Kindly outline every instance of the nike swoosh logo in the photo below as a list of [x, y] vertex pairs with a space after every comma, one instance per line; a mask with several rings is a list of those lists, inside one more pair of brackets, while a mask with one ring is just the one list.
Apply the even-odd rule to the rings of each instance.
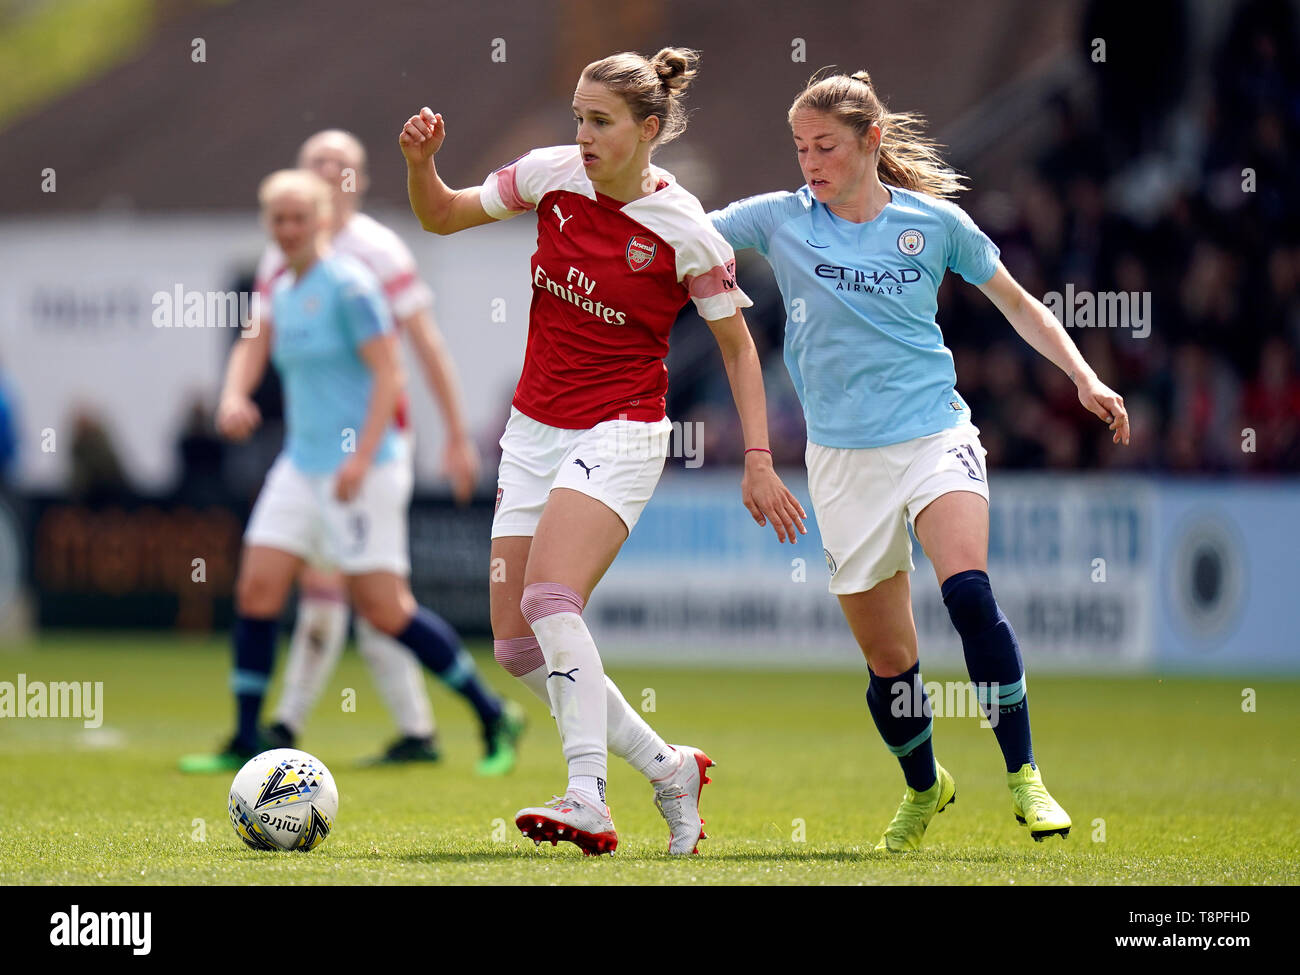
[[806, 239], [806, 243], [815, 248], [822, 249], [829, 247], [831, 245], [821, 245], [814, 243], [810, 240]]

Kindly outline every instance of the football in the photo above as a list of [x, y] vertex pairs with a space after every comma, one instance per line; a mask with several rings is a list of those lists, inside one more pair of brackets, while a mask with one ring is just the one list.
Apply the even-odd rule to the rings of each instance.
[[320, 760], [300, 749], [282, 748], [262, 752], [247, 762], [234, 777], [229, 794], [228, 811], [234, 829], [244, 844], [258, 850], [309, 851], [321, 845], [333, 827], [338, 809], [338, 792], [331, 773]]

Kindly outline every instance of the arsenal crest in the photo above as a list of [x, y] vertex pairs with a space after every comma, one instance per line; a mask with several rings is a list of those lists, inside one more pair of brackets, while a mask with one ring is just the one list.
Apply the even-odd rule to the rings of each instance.
[[626, 251], [626, 257], [629, 267], [634, 271], [642, 270], [652, 262], [657, 251], [657, 242], [645, 236], [633, 236], [628, 243]]

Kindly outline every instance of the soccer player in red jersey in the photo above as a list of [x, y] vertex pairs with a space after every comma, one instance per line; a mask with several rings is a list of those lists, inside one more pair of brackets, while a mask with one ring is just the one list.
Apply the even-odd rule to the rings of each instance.
[[696, 198], [650, 160], [651, 152], [685, 129], [684, 91], [696, 73], [694, 51], [664, 48], [651, 59], [626, 52], [587, 65], [575, 90], [576, 145], [536, 149], [491, 174], [482, 186], [452, 191], [439, 177], [433, 159], [445, 140], [445, 120], [427, 108], [407, 121], [398, 140], [408, 165], [408, 190], [413, 210], [426, 230], [444, 235], [534, 210], [539, 244], [530, 264], [533, 289], [525, 362], [504, 435], [492, 548], [491, 610], [497, 660], [553, 708], [570, 773], [567, 791], [544, 806], [520, 810], [515, 823], [530, 839], [569, 840], [588, 853], [613, 852], [618, 839], [604, 798], [608, 747], [652, 781], [656, 803], [670, 826], [670, 853], [690, 855], [703, 835], [697, 800], [711, 762], [699, 748], [669, 746], [649, 727], [608, 678], [581, 611], [638, 519], [663, 470], [671, 425], [665, 416], [668, 334], [681, 307], [691, 299], [719, 342], [747, 444], [742, 499], [759, 526], [771, 523], [781, 542], [803, 533], [805, 512], [775, 474], [768, 445], [765, 398], [759, 359], [740, 309], [752, 304], [734, 282], [734, 252], [711, 226]]

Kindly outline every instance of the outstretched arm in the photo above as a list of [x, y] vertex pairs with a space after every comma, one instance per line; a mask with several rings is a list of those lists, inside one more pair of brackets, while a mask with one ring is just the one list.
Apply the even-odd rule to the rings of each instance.
[[1062, 326], [1045, 306], [1026, 291], [999, 262], [993, 276], [979, 287], [1029, 345], [1068, 375], [1076, 385], [1079, 399], [1083, 406], [1107, 423], [1113, 434], [1113, 442], [1127, 445], [1130, 440], [1129, 418], [1122, 397], [1099, 380]]
[[437, 174], [434, 156], [445, 140], [446, 130], [442, 116], [426, 107], [406, 122], [399, 136], [399, 144], [408, 166], [408, 195], [412, 209], [424, 230], [443, 235], [494, 221], [484, 210], [479, 199], [480, 187], [457, 190], [450, 189]]
[[745, 471], [742, 483], [742, 497], [745, 505], [758, 525], [763, 526], [770, 520], [779, 540], [795, 543], [797, 534], [807, 534], [802, 519], [807, 517], [806, 512], [775, 473], [769, 445], [764, 386], [760, 362], [742, 313], [738, 309], [730, 318], [708, 322], [720, 349], [740, 418], [746, 448], [763, 448], [745, 453]]

